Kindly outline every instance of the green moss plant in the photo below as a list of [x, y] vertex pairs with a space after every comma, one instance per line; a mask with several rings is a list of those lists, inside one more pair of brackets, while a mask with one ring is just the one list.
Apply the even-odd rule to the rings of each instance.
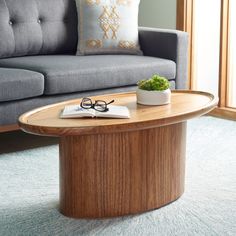
[[162, 77], [158, 75], [153, 75], [151, 78], [144, 80], [139, 81], [138, 84], [139, 89], [145, 90], [148, 91], [163, 91], [168, 89], [169, 87], [170, 89], [170, 84], [168, 80], [164, 77]]

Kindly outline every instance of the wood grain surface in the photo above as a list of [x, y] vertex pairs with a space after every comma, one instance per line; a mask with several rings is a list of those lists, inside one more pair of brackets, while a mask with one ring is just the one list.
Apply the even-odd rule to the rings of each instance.
[[0, 126], [0, 133], [8, 132], [11, 131], [15, 131], [20, 129], [19, 125], [15, 124], [11, 124], [13, 125], [8, 125]]
[[114, 94], [94, 97], [91, 99], [96, 100], [100, 99], [102, 100], [109, 101], [114, 99], [116, 105], [123, 105], [129, 108], [131, 115], [131, 119], [114, 119], [94, 118], [60, 119], [59, 116], [65, 106], [71, 104], [80, 104], [81, 99], [72, 100], [36, 109], [27, 113], [26, 113], [19, 118], [19, 126], [25, 131], [31, 133], [42, 135], [56, 136], [75, 135], [111, 133], [123, 131], [128, 131], [151, 128], [181, 122], [188, 119], [205, 114], [212, 110], [217, 105], [218, 99], [209, 93], [189, 91], [172, 91], [171, 104], [162, 106], [147, 106], [136, 104], [136, 97], [135, 93], [130, 93]]
[[92, 218], [111, 217], [137, 213], [161, 207], [175, 200], [181, 196], [184, 190], [185, 154], [186, 122], [145, 130], [128, 132], [74, 136], [69, 136], [61, 137], [60, 146], [60, 211], [67, 216], [77, 218]]
[[127, 106], [131, 114], [131, 119], [113, 119], [93, 118], [59, 119], [62, 109], [69, 104], [80, 104], [80, 99], [68, 101], [36, 109], [23, 115], [19, 119], [19, 125], [24, 131], [41, 135], [60, 136], [59, 148], [60, 152], [60, 211], [66, 216], [78, 218], [96, 218], [117, 216], [142, 212], [160, 207], [169, 203], [180, 197], [184, 190], [185, 151], [186, 139], [186, 120], [207, 113], [217, 105], [218, 99], [209, 93], [189, 91], [173, 91], [171, 97], [171, 104], [162, 106], [145, 106], [136, 104], [136, 93], [111, 94], [103, 96], [93, 97], [93, 100], [104, 100], [109, 101], [115, 99], [115, 104]]

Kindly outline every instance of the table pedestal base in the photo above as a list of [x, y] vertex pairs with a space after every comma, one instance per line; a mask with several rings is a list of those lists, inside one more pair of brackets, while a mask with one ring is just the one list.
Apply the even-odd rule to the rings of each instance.
[[183, 194], [184, 188], [184, 181], [186, 138], [186, 122], [150, 129], [127, 132], [107, 134], [76, 136], [65, 136], [60, 138], [60, 209], [61, 213], [67, 216], [77, 218], [91, 218], [112, 217], [143, 212], [163, 206], [177, 199]]

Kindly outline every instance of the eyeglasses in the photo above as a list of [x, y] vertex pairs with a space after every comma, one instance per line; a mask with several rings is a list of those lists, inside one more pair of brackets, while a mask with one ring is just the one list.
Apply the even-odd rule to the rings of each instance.
[[110, 109], [107, 106], [115, 101], [113, 100], [107, 103], [105, 101], [101, 100], [96, 100], [94, 104], [90, 98], [83, 98], [80, 104], [81, 107], [85, 109], [91, 109], [91, 108], [97, 111], [102, 112], [106, 112]]

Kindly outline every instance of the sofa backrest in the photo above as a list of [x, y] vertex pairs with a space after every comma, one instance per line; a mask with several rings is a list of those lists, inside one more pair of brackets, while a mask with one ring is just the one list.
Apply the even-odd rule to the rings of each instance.
[[56, 54], [73, 53], [76, 51], [77, 41], [77, 16], [75, 0], [0, 0], [0, 58], [30, 55], [45, 54]]

